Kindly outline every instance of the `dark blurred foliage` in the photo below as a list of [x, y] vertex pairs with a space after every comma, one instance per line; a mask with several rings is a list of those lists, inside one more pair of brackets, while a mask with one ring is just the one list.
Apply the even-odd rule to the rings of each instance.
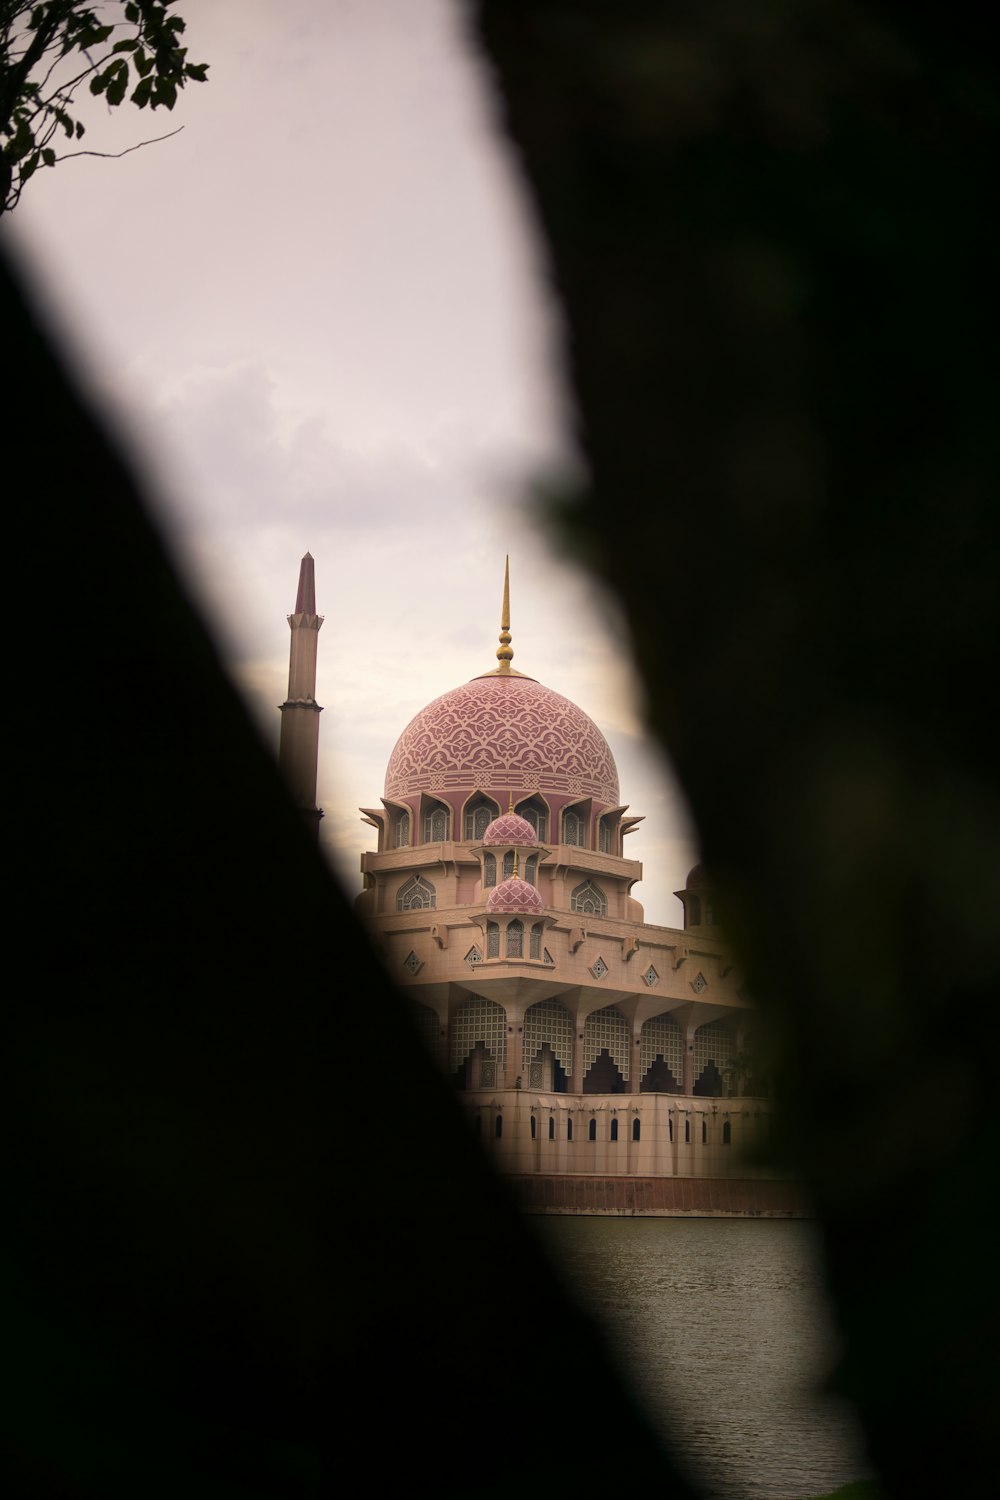
[[[501, 1495], [620, 1484], [624, 1453], [631, 1479], [681, 1499], [690, 1495], [621, 1391], [599, 1335], [569, 1305], [502, 1187], [489, 1173], [448, 1086], [425, 1057], [347, 904], [290, 803], [174, 574], [122, 462], [66, 381], [14, 286], [2, 280], [0, 307], [11, 381], [3, 402], [7, 436], [8, 618], [18, 626], [8, 667], [15, 704], [8, 773], [9, 989], [4, 1014], [3, 1233], [0, 1237], [4, 1379], [0, 1415], [0, 1481], [4, 1494], [95, 1500], [373, 1495]], [[600, 1404], [602, 1438], [591, 1445], [577, 1424], [582, 1389]]]
[[1000, 545], [994, 240], [987, 227], [1000, 101], [987, 8], [808, 0], [692, 0], [660, 4], [482, 0], [477, 23], [549, 247], [552, 281], [563, 308], [589, 486], [549, 509], [557, 538], [624, 607], [648, 696], [648, 721], [669, 752], [691, 804], [725, 920], [776, 1043], [785, 1146], [822, 1216], [829, 1280], [846, 1346], [838, 1381], [857, 1403], [887, 1493], [946, 1495], [993, 1466], [997, 1387], [993, 1203], [1000, 1150], [995, 1103], [1000, 983], [996, 700]]

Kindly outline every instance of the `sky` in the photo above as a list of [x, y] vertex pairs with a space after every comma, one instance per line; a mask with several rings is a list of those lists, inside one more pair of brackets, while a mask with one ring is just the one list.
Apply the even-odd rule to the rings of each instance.
[[[115, 152], [182, 125], [181, 134], [113, 161], [84, 157], [36, 174], [0, 235], [28, 275], [40, 306], [60, 328], [82, 387], [110, 421], [139, 473], [169, 544], [264, 737], [276, 747], [299, 559], [307, 549], [316, 557], [317, 605], [326, 618], [319, 641], [321, 839], [350, 893], [359, 890], [358, 859], [372, 838], [357, 810], [381, 796], [385, 765], [401, 729], [426, 702], [495, 665], [505, 554], [510, 554], [514, 666], [581, 705], [609, 739], [631, 811], [646, 817], [625, 848], [646, 867], [638, 895], [651, 922], [681, 924], [675, 891], [698, 856], [680, 791], [643, 731], [641, 701], [618, 616], [606, 598], [551, 547], [532, 512], [532, 495], [579, 472], [571, 397], [563, 371], [564, 330], [514, 153], [504, 138], [490, 68], [475, 50], [462, 0], [186, 0], [188, 58], [209, 64], [208, 83], [188, 85], [171, 116], [80, 99], [86, 148]], [[609, 559], [627, 560], [609, 522]]]

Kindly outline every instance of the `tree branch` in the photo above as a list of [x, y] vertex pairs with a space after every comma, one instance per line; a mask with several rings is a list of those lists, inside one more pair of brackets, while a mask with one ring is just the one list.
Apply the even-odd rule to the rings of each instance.
[[114, 153], [91, 150], [83, 150], [56, 156], [57, 162], [82, 156], [91, 156], [118, 159], [147, 145], [157, 143], [170, 138], [181, 132], [184, 127], [182, 126], [161, 136], [140, 142], [122, 151]]

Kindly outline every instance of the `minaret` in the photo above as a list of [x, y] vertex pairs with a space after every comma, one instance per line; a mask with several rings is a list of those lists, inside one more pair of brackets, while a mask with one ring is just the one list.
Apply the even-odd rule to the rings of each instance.
[[324, 619], [316, 613], [315, 597], [314, 560], [308, 551], [301, 561], [295, 612], [287, 617], [291, 632], [288, 695], [280, 710], [282, 715], [279, 748], [279, 765], [295, 803], [303, 813], [318, 838], [319, 821], [323, 815], [316, 805], [319, 717], [322, 710], [315, 699], [318, 635]]

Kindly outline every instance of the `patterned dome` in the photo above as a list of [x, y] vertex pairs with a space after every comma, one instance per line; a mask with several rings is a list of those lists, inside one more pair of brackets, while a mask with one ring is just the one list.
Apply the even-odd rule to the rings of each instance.
[[515, 813], [506, 813], [495, 819], [488, 825], [483, 836], [483, 843], [487, 845], [537, 845], [538, 841], [536, 832], [528, 821]]
[[488, 912], [540, 912], [543, 908], [542, 898], [536, 887], [517, 877], [510, 877], [491, 890], [486, 905]]
[[395, 799], [422, 792], [485, 788], [530, 792], [539, 791], [595, 798], [608, 806], [617, 806], [619, 797], [617, 769], [608, 744], [594, 722], [572, 702], [530, 678], [514, 674], [481, 676], [439, 697], [418, 713], [401, 735], [390, 757], [385, 780], [385, 798]]

